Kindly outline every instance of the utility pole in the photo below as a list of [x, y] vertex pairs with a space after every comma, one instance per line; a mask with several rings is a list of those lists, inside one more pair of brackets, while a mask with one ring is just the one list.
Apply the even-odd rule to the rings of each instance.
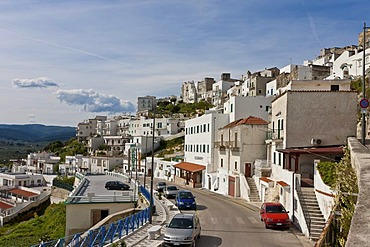
[[155, 140], [154, 142], [155, 134], [155, 125], [156, 107], [156, 102], [155, 98], [152, 99], [153, 101], [152, 105], [153, 109], [153, 123], [152, 130], [153, 128], [152, 143], [152, 154], [151, 161], [152, 159], [151, 168], [151, 178], [150, 183], [151, 181], [150, 190], [150, 212], [149, 223], [152, 224], [152, 219], [154, 212], [154, 205], [153, 192], [153, 188], [154, 170], [154, 148]]
[[[367, 27], [366, 26], [366, 22], [364, 22], [363, 33], [363, 52], [362, 67], [363, 69], [362, 74], [363, 72], [362, 79], [362, 98], [365, 99], [366, 99], [366, 87], [365, 82], [366, 84], [365, 71], [365, 62], [366, 44], [366, 31]], [[362, 124], [361, 122], [362, 128], [362, 143], [365, 147], [366, 144], [365, 142], [366, 132], [366, 112], [364, 109], [362, 112]]]

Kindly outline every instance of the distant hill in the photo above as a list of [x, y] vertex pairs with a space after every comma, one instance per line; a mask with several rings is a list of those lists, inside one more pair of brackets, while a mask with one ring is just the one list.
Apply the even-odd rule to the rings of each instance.
[[0, 124], [0, 140], [18, 141], [33, 142], [50, 142], [58, 140], [62, 141], [66, 141], [71, 138], [76, 136], [76, 127], [49, 126], [38, 124], [12, 125], [5, 124]]

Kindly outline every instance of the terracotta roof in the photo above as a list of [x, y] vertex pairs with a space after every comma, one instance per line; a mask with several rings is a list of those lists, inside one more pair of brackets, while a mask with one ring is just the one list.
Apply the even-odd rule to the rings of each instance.
[[19, 195], [26, 197], [30, 197], [37, 196], [38, 194], [24, 190], [18, 189], [14, 189], [10, 190], [11, 193]]
[[239, 125], [266, 125], [269, 123], [261, 118], [256, 117], [252, 116], [247, 117], [249, 118], [245, 118], [237, 120], [236, 120], [230, 123], [223, 127], [224, 128], [230, 128]]
[[296, 153], [300, 154], [307, 153], [317, 153], [338, 154], [342, 154], [344, 153], [343, 148], [343, 146], [339, 146], [341, 147], [308, 147], [302, 148], [284, 149], [280, 149], [276, 150], [279, 152], [286, 153]]
[[0, 201], [0, 209], [8, 209], [14, 207], [11, 205]]
[[281, 185], [283, 187], [287, 187], [290, 185], [286, 183], [287, 182], [281, 181], [277, 181], [277, 184]]
[[268, 183], [274, 181], [266, 177], [260, 177], [259, 179], [263, 181]]
[[206, 167], [203, 165], [196, 164], [188, 162], [181, 162], [173, 166], [176, 168], [180, 168], [180, 169], [192, 172], [197, 172], [205, 169]]

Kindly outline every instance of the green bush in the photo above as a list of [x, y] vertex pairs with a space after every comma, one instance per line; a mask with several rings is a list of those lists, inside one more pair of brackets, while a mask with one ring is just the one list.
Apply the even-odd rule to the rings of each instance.
[[323, 161], [325, 162], [320, 162], [317, 166], [317, 170], [318, 170], [322, 179], [325, 184], [331, 187], [333, 187], [336, 181], [337, 176], [336, 175], [336, 169], [337, 163], [333, 162]]

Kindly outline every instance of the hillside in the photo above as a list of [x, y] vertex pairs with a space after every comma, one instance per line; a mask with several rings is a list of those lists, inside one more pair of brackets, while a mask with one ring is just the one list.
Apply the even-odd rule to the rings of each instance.
[[48, 143], [55, 141], [59, 141], [64, 142], [76, 136], [76, 128], [72, 127], [51, 126], [47, 126], [39, 124], [14, 125], [0, 124], [0, 164], [6, 163], [11, 159], [19, 159], [26, 158], [29, 153], [38, 151], [43, 149]]
[[68, 140], [76, 135], [76, 127], [47, 126], [38, 124], [15, 125], [0, 124], [0, 140], [22, 141], [29, 142], [37, 142], [52, 141], [57, 140], [64, 141]]

